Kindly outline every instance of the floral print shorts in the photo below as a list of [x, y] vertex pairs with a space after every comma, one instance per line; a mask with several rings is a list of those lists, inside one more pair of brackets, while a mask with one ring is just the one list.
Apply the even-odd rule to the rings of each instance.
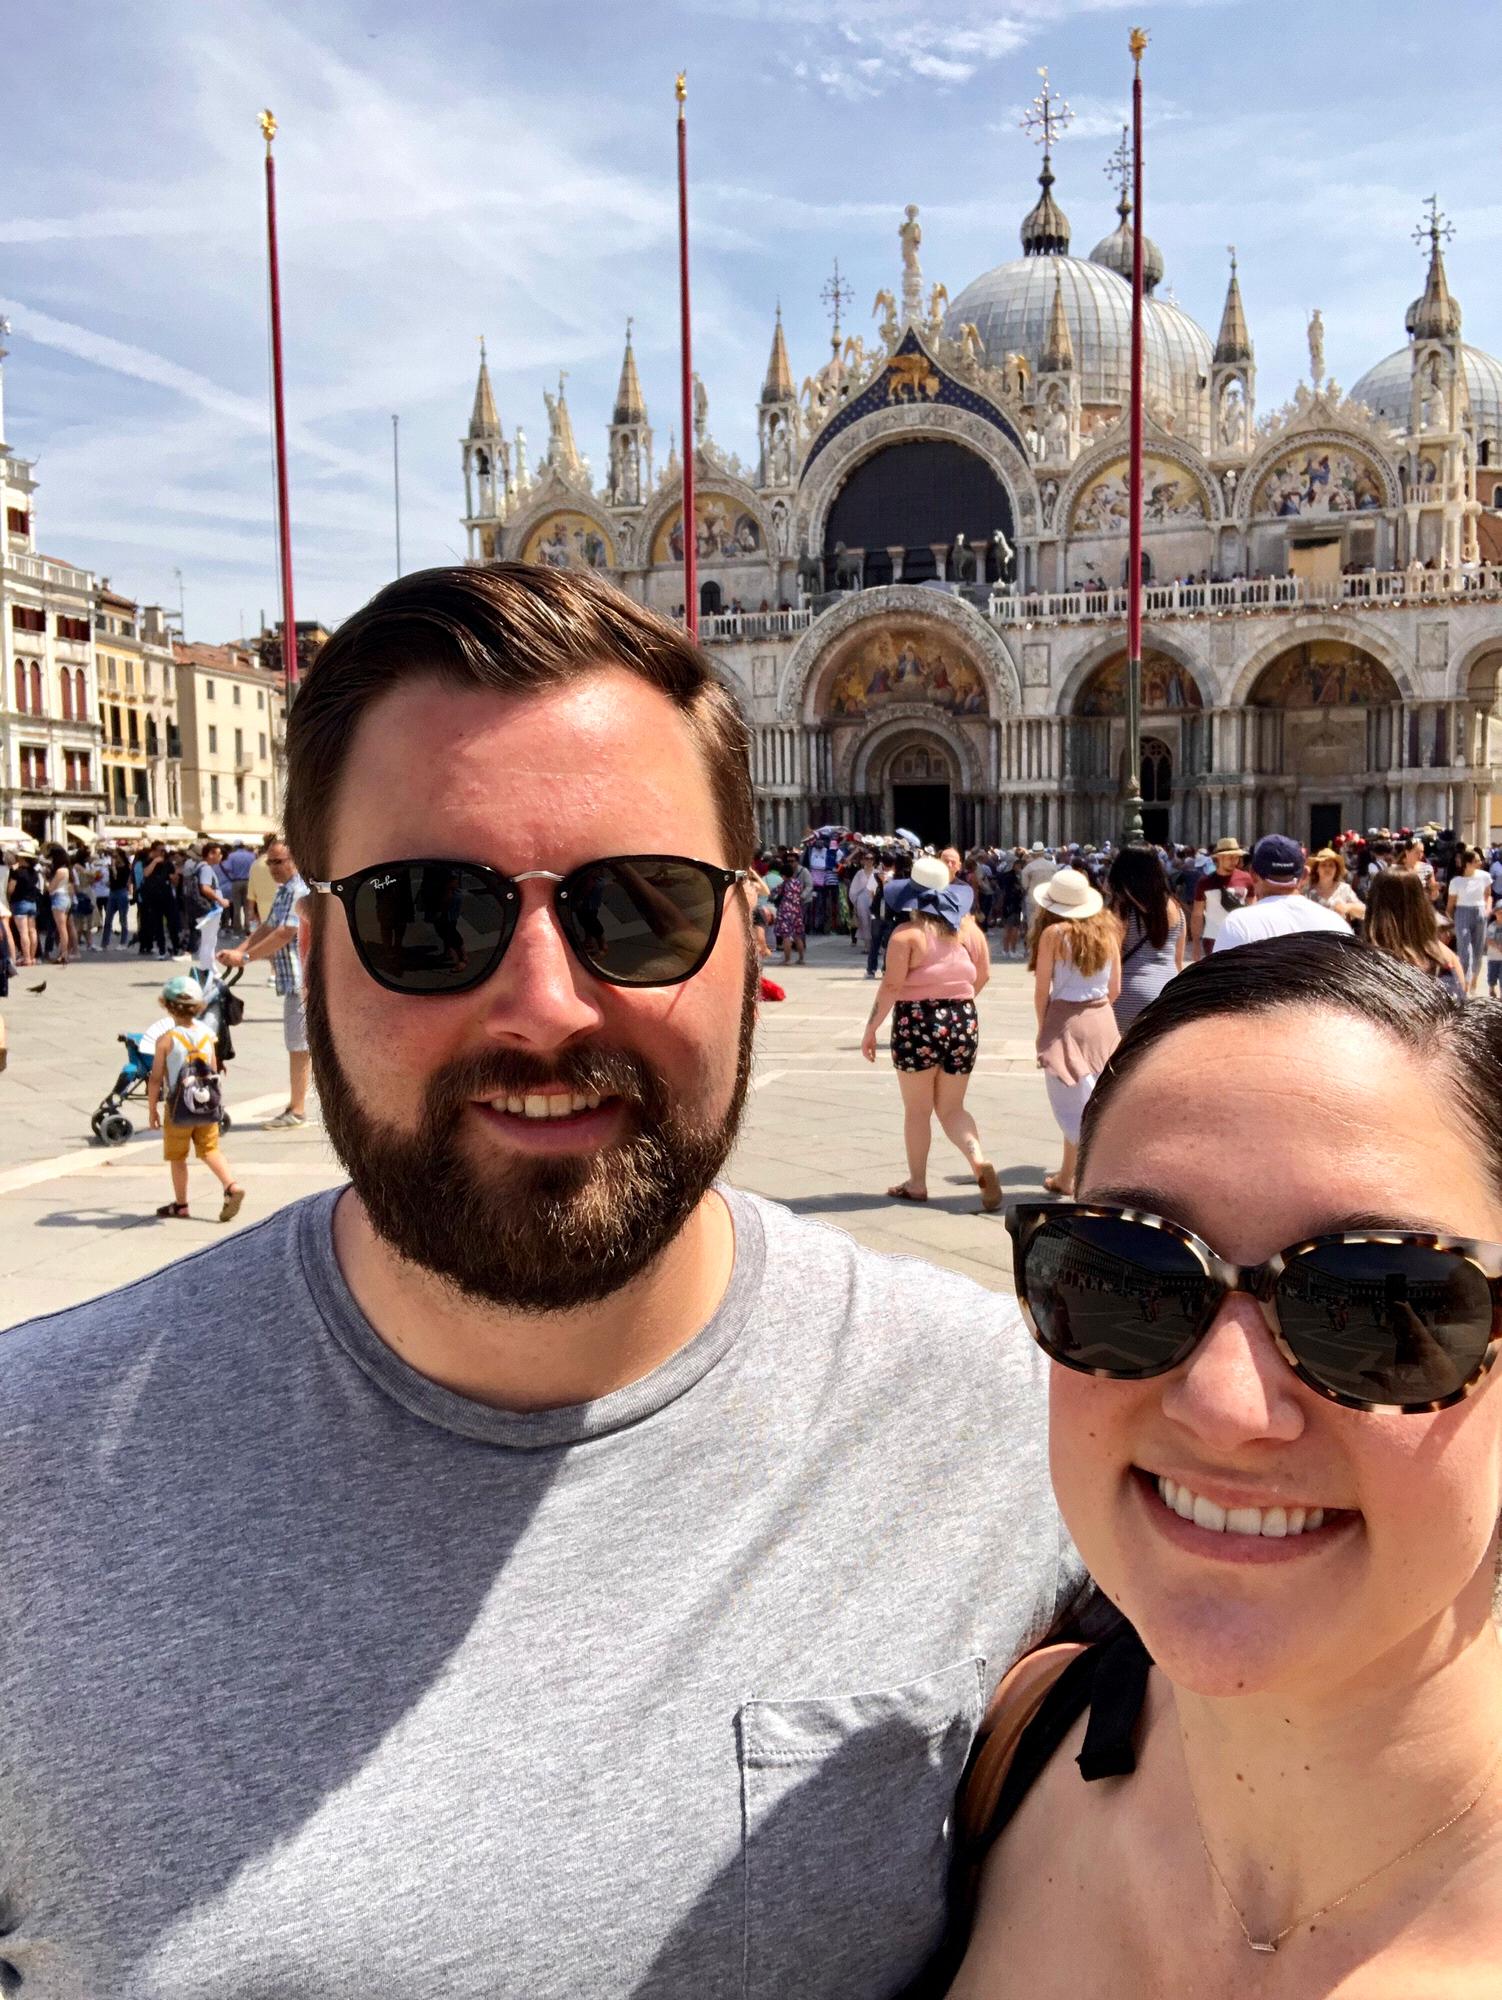
[[970, 1000], [897, 1001], [894, 1012], [891, 1045], [893, 1061], [898, 1071], [921, 1072], [938, 1067], [946, 1074], [967, 1075], [972, 1072], [978, 1050], [978, 1023], [975, 1003]]

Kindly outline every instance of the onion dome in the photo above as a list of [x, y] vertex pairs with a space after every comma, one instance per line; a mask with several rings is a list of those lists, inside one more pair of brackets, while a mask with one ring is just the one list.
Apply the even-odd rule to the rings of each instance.
[[1054, 199], [1052, 193], [1055, 178], [1052, 172], [1050, 154], [1045, 150], [1039, 181], [1042, 191], [1039, 201], [1024, 219], [1021, 229], [1021, 241], [1025, 256], [1066, 255], [1070, 245], [1070, 225], [1067, 217]]
[[[1091, 250], [1089, 261], [1115, 272], [1130, 285], [1133, 271], [1133, 233], [1131, 223], [1131, 203], [1124, 192], [1118, 205], [1119, 226]], [[1163, 277], [1165, 268], [1162, 254], [1157, 245], [1144, 232], [1143, 245], [1143, 282], [1145, 295], [1151, 297]]]
[[[1379, 418], [1406, 433], [1412, 410], [1413, 376], [1413, 350], [1407, 346], [1384, 358], [1359, 379], [1350, 392], [1351, 400], [1365, 404]], [[1469, 395], [1470, 422], [1478, 438], [1502, 438], [1502, 361], [1478, 348], [1461, 344], [1460, 357]]]

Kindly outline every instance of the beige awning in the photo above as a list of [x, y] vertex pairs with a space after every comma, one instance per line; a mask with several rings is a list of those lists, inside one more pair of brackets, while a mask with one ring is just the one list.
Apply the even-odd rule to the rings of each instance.
[[64, 838], [73, 842], [92, 843], [97, 837], [94, 829], [80, 824], [65, 824], [63, 830]]

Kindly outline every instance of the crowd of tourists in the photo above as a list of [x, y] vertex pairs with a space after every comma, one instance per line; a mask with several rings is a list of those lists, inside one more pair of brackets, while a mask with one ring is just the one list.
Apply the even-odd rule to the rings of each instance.
[[[211, 839], [189, 846], [171, 846], [162, 840], [66, 847], [56, 843], [28, 852], [0, 849], [0, 998], [13, 971], [45, 965], [62, 967], [85, 954], [136, 949], [142, 956], [189, 959], [201, 976], [211, 970], [220, 935], [244, 935], [260, 919], [252, 878], [270, 843], [270, 837], [257, 848], [244, 841], [222, 843]], [[269, 906], [266, 883], [258, 885]]]
[[[1278, 830], [1207, 853], [1016, 854], [1048, 1095], [1073, 1150], [1051, 1193], [1007, 1205], [1015, 1295], [914, 1256], [889, 1256], [726, 1177], [750, 1089], [756, 1013], [741, 905], [755, 833], [745, 724], [692, 638], [593, 573], [500, 563], [407, 574], [343, 624], [304, 683], [287, 721], [287, 834], [313, 899], [306, 1007], [328, 1137], [349, 1178], [130, 1285], [8, 1332], [0, 1378], [0, 1988], [33, 1995], [441, 1992], [446, 2000], [551, 1995], [989, 2000], [992, 1995], [1470, 1997], [1493, 1992], [1502, 1958], [1502, 1659], [1496, 1604], [1502, 1517], [1502, 1006], [1460, 991], [1483, 864], [1427, 840], [1419, 862], [1342, 842], [1343, 875]], [[965, 863], [914, 844], [869, 891], [872, 941], [888, 933], [866, 1052], [882, 1026], [991, 1206], [996, 1176], [958, 1090], [991, 957]], [[770, 866], [805, 932], [821, 888], [801, 850]]]

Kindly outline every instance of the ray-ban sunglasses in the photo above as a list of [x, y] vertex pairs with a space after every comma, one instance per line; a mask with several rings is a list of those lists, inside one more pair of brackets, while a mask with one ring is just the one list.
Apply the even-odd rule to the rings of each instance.
[[368, 974], [385, 989], [404, 995], [450, 995], [469, 991], [493, 975], [512, 940], [521, 908], [520, 884], [535, 879], [554, 882], [553, 905], [558, 924], [575, 957], [595, 978], [620, 987], [655, 987], [681, 983], [701, 971], [714, 949], [723, 917], [726, 891], [746, 879], [746, 872], [679, 856], [633, 855], [593, 860], [565, 874], [533, 869], [510, 877], [484, 865], [448, 859], [408, 859], [382, 863], [335, 880], [311, 882], [311, 890], [342, 902], [356, 953]]
[[1228, 1294], [1241, 1291], [1261, 1304], [1281, 1357], [1310, 1389], [1338, 1405], [1368, 1412], [1417, 1413], [1441, 1410], [1474, 1393], [1493, 1364], [1502, 1336], [1502, 1246], [1452, 1235], [1381, 1230], [1328, 1234], [1286, 1248], [1256, 1267], [1240, 1267], [1222, 1258], [1195, 1234], [1147, 1211], [1102, 1204], [1023, 1202], [1008, 1209], [1018, 1298], [1034, 1337], [1053, 1360], [1074, 1370], [1117, 1381], [1141, 1381], [1165, 1374], [1183, 1364], [1209, 1332]]

